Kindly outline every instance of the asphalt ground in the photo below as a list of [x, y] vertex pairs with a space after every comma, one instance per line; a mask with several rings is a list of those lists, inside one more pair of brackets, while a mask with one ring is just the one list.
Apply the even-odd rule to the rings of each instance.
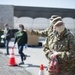
[[8, 57], [1, 52], [0, 53], [0, 75], [31, 75], [25, 68], [25, 67], [17, 65], [15, 66], [9, 66], [7, 62], [8, 62]]
[[[44, 74], [47, 75], [47, 70], [46, 72], [47, 66], [47, 60], [45, 56], [43, 51], [43, 47], [36, 47], [38, 46], [34, 47], [28, 47], [26, 50], [24, 47], [24, 53], [26, 54], [27, 58], [24, 62], [26, 64], [22, 65], [17, 65], [21, 62], [20, 58], [20, 54], [19, 56], [18, 51], [17, 44], [14, 50], [14, 54], [16, 61], [17, 66], [9, 66], [8, 64], [11, 54], [9, 55], [5, 55], [6, 51], [6, 48], [1, 48], [0, 46], [0, 69], [1, 67], [0, 71], [0, 75], [25, 75], [23, 74], [28, 75], [38, 75], [40, 69], [40, 65], [43, 64], [44, 66]], [[10, 41], [9, 46], [9, 53], [11, 53], [12, 49], [11, 47], [13, 46], [14, 42], [12, 41]], [[42, 41], [43, 43], [45, 42], [43, 41]]]

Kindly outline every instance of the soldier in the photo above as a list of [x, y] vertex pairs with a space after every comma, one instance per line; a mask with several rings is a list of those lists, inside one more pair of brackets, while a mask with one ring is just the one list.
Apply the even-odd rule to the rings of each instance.
[[44, 50], [46, 56], [49, 61], [49, 64], [51, 64], [51, 60], [56, 57], [58, 62], [58, 66], [59, 70], [57, 71], [52, 71], [50, 67], [50, 65], [48, 65], [49, 69], [48, 67], [48, 75], [75, 75], [75, 36], [70, 32], [71, 31], [66, 28], [64, 23], [62, 22], [64, 21], [58, 21], [53, 25], [53, 29], [55, 29], [56, 33], [57, 31], [56, 35], [54, 35], [50, 33], [46, 42], [46, 44]]
[[[48, 75], [75, 75], [75, 71], [74, 73], [75, 67], [75, 49], [74, 51], [75, 47], [75, 36], [69, 31], [71, 30], [68, 30], [65, 26], [65, 25], [62, 20], [60, 17], [60, 19], [56, 17], [56, 19], [55, 17], [52, 21], [52, 23], [51, 28], [50, 26], [47, 30], [43, 30], [46, 32], [40, 31], [42, 32], [35, 30], [32, 31], [33, 33], [41, 36], [41, 35], [47, 37], [46, 43], [44, 47], [45, 56], [46, 56], [49, 61], [49, 64], [50, 64], [52, 59], [55, 57], [56, 57], [58, 62], [58, 66], [59, 70], [56, 72], [51, 72], [51, 71], [48, 67]], [[56, 34], [53, 34], [53, 30], [54, 32]], [[49, 65], [47, 66], [49, 67]]]
[[[31, 34], [39, 35], [38, 36], [46, 37], [46, 42], [47, 40], [47, 39], [50, 33], [54, 34], [55, 36], [55, 30], [53, 30], [53, 27], [54, 23], [58, 21], [59, 19], [61, 21], [62, 20], [60, 16], [58, 15], [52, 15], [50, 19], [50, 27], [44, 30], [39, 31], [41, 30], [33, 30], [32, 29]], [[45, 44], [44, 45], [45, 47]]]

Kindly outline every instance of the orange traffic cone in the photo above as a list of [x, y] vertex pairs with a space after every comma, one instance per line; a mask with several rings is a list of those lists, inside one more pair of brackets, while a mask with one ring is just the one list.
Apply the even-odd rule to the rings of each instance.
[[11, 52], [8, 64], [10, 66], [16, 66], [16, 63], [14, 53], [14, 45], [12, 48], [12, 52]]
[[44, 67], [42, 63], [40, 66], [39, 75], [44, 75]]

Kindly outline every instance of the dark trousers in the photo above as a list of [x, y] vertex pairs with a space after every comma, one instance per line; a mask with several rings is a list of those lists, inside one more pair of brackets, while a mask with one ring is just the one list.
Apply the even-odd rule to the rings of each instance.
[[6, 53], [9, 54], [9, 41], [11, 40], [5, 40], [5, 45], [7, 53], [6, 51]]
[[19, 49], [18, 53], [19, 53], [21, 57], [21, 61], [23, 62], [23, 57], [25, 57], [25, 53], [24, 55], [23, 50], [24, 45], [18, 45], [18, 51]]

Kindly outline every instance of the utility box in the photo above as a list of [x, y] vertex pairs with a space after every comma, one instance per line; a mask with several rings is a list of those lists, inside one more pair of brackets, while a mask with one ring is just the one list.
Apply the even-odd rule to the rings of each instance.
[[39, 36], [35, 35], [32, 35], [27, 29], [28, 39], [28, 45], [31, 46], [37, 46], [38, 44], [38, 40]]

